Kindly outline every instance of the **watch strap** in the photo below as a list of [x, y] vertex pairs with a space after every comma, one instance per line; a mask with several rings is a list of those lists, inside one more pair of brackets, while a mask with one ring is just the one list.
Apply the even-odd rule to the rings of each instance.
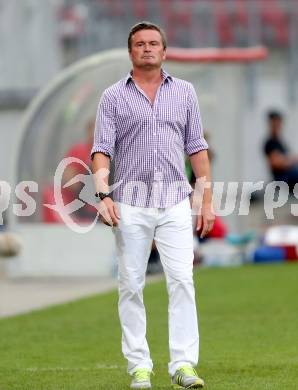
[[97, 199], [98, 200], [102, 200], [106, 198], [107, 197], [109, 197], [109, 193], [97, 192], [96, 191], [95, 196]]

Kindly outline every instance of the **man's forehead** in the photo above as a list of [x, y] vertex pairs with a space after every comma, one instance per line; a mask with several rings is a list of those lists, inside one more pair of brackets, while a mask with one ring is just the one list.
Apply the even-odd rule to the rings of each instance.
[[146, 29], [148, 30], [140, 30], [135, 33], [132, 38], [136, 41], [136, 40], [138, 41], [143, 40], [141, 41], [148, 40], [148, 41], [155, 40], [161, 40], [161, 36], [159, 32], [156, 30], [150, 30]]

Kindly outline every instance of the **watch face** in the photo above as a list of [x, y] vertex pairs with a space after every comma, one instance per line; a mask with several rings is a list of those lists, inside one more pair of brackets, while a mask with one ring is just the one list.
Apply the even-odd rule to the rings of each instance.
[[98, 192], [100, 193], [96, 193], [95, 196], [97, 202], [101, 201], [102, 200], [108, 196], [110, 194], [104, 193]]

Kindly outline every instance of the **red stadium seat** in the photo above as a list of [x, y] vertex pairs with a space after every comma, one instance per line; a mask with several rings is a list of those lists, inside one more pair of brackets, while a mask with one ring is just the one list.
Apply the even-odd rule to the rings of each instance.
[[133, 8], [135, 16], [140, 19], [147, 19], [148, 11], [147, 6], [147, 2], [146, 4], [145, 0], [132, 0]]
[[261, 10], [261, 17], [262, 21], [266, 27], [270, 26], [273, 29], [275, 37], [274, 38], [275, 44], [284, 46], [288, 44], [288, 38], [289, 40], [288, 31], [287, 15], [281, 8], [276, 0], [263, 0], [260, 2]]
[[219, 42], [224, 46], [233, 44], [233, 39], [232, 26], [231, 26], [228, 14], [226, 11], [225, 3], [224, 2], [216, 1], [214, 5], [215, 19], [215, 23], [217, 31]]
[[189, 27], [192, 21], [192, 12], [191, 12], [193, 4], [193, 0], [183, 0], [178, 3], [173, 4], [172, 0], [161, 0], [162, 9], [161, 10], [163, 22], [168, 37], [170, 42], [175, 41], [177, 37], [177, 27]]

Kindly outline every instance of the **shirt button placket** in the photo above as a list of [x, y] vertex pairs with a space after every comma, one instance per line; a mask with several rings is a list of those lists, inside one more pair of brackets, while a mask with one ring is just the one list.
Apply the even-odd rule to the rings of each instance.
[[153, 137], [154, 155], [153, 154], [154, 169], [155, 173], [157, 170], [157, 141], [156, 137], [157, 131], [157, 122], [156, 118], [155, 107], [153, 107]]
[[154, 173], [153, 184], [154, 198], [153, 202], [155, 207], [158, 207], [158, 200], [159, 196], [158, 195], [159, 185], [157, 177], [158, 165], [157, 146], [157, 120], [156, 116], [155, 107], [153, 107], [153, 143], [154, 151], [153, 149]]

